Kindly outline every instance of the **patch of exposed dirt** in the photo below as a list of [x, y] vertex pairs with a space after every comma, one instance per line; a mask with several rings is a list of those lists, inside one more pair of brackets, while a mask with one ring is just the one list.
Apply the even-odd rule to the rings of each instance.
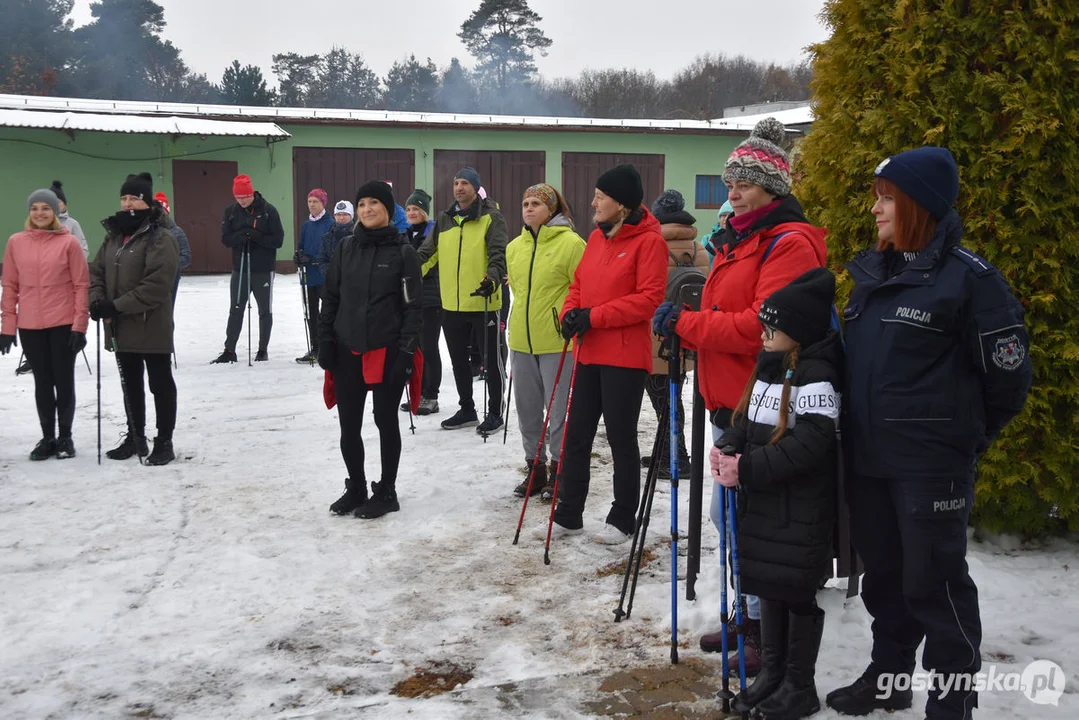
[[[629, 559], [627, 558], [601, 567], [596, 570], [596, 577], [601, 578], [616, 575], [624, 575]], [[643, 568], [658, 558], [657, 554], [654, 547], [646, 547], [642, 553], [641, 567]]]
[[466, 684], [473, 679], [472, 669], [458, 666], [451, 663], [435, 663], [428, 667], [418, 668], [413, 675], [397, 683], [391, 690], [391, 694], [404, 698], [433, 697], [453, 690], [458, 686]]

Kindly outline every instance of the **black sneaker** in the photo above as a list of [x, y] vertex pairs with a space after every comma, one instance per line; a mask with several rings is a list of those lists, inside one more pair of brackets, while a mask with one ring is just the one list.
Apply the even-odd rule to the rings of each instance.
[[299, 357], [295, 359], [296, 362], [302, 364], [309, 364], [314, 365], [317, 361], [317, 356], [316, 351], [312, 350], [303, 356]]
[[395, 491], [392, 487], [387, 490], [382, 489], [382, 483], [372, 483], [372, 497], [353, 512], [354, 516], [363, 519], [372, 519], [380, 517], [390, 512], [395, 512], [401, 510]]
[[136, 437], [128, 433], [120, 445], [113, 449], [106, 452], [106, 456], [110, 459], [115, 460], [125, 460], [129, 459], [137, 454], [140, 457], [144, 457], [149, 454], [149, 449], [147, 440], [144, 436]]
[[235, 352], [226, 349], [215, 359], [210, 364], [215, 364], [236, 363], [238, 358]]
[[344, 494], [330, 506], [330, 511], [337, 515], [348, 515], [353, 513], [368, 501], [367, 483], [364, 479], [355, 484], [350, 478], [346, 478], [345, 483], [346, 490]]
[[73, 440], [69, 435], [65, 437], [60, 437], [56, 443], [56, 457], [59, 459], [69, 459], [76, 456], [76, 452]]
[[254, 360], [257, 362], [261, 362], [268, 361], [268, 352], [264, 349], [260, 349], [256, 354]]
[[448, 430], [454, 430], [466, 427], [473, 427], [479, 425], [478, 417], [474, 409], [467, 410], [462, 408], [457, 411], [452, 417], [442, 422], [441, 427]]
[[16, 368], [15, 373], [17, 375], [23, 375], [27, 374], [32, 373], [32, 369], [29, 360], [25, 360]]
[[480, 435], [488, 436], [495, 433], [503, 428], [504, 422], [502, 416], [494, 413], [489, 413], [484, 420], [476, 429], [476, 433]]
[[57, 441], [53, 438], [44, 438], [39, 441], [30, 454], [31, 461], [38, 461], [45, 460], [55, 455], [57, 451]]
[[167, 464], [175, 459], [173, 444], [171, 440], [164, 440], [160, 438], [155, 438], [153, 451], [150, 454], [146, 461], [147, 465], [159, 466]]

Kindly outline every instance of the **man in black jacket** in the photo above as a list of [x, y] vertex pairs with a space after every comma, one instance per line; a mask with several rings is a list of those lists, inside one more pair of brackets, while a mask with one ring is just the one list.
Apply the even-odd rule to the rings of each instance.
[[233, 192], [236, 202], [225, 209], [222, 225], [222, 244], [232, 250], [233, 266], [230, 287], [231, 307], [227, 325], [225, 348], [213, 363], [230, 363], [238, 361], [235, 349], [243, 324], [244, 304], [253, 291], [259, 310], [259, 344], [255, 361], [268, 361], [267, 349], [272, 325], [272, 290], [277, 250], [283, 246], [284, 230], [277, 209], [254, 190], [251, 180], [247, 175], [238, 175], [233, 181]]

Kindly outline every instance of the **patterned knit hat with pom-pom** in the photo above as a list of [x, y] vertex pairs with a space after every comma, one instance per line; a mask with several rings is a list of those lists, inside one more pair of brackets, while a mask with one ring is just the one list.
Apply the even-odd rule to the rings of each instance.
[[769, 117], [757, 123], [748, 139], [738, 145], [727, 161], [722, 180], [729, 182], [743, 180], [756, 184], [777, 197], [785, 197], [791, 193], [790, 162], [787, 152], [782, 148], [786, 135], [784, 127], [776, 118]]

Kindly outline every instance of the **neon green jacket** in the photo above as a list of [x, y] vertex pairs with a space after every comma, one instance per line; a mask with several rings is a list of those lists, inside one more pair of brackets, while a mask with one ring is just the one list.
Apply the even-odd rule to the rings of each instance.
[[490, 298], [487, 309], [492, 311], [500, 309], [502, 304], [502, 280], [506, 273], [506, 248], [508, 241], [508, 233], [503, 216], [491, 200], [478, 198], [464, 215], [457, 215], [456, 205], [438, 216], [434, 227], [418, 250], [424, 275], [437, 264], [439, 269], [441, 299], [443, 310], [458, 312], [484, 312], [484, 298], [471, 295], [480, 285], [485, 276], [494, 283], [496, 291]]
[[533, 354], [548, 354], [561, 352], [564, 342], [552, 311], [560, 312], [576, 269], [585, 251], [586, 243], [572, 228], [568, 220], [561, 215], [557, 215], [534, 236], [528, 226], [508, 245], [506, 253], [509, 283], [514, 300], [509, 319], [509, 348], [515, 351]]

